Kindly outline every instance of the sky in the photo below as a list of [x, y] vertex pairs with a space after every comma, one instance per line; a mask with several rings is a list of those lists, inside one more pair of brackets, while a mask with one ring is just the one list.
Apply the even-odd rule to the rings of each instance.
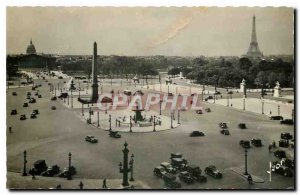
[[119, 55], [136, 56], [157, 55], [180, 56], [240, 56], [246, 53], [250, 44], [252, 25], [252, 15], [256, 15], [256, 24], [257, 38], [260, 49], [265, 55], [293, 54], [294, 48], [294, 9], [285, 7], [275, 8], [270, 7], [258, 8], [240, 7], [236, 8], [230, 7], [221, 8], [215, 7], [189, 7], [111, 7], [6, 7], [6, 46], [7, 54], [16, 54], [25, 53], [31, 38], [38, 53], [57, 54], [91, 55], [94, 40], [98, 43], [98, 55]]

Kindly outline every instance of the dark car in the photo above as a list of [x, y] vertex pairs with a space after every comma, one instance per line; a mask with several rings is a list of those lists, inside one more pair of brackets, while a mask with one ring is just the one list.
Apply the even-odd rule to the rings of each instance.
[[261, 147], [262, 145], [261, 139], [256, 138], [252, 138], [254, 139], [251, 139], [251, 144], [255, 146], [256, 147]]
[[13, 97], [14, 96], [17, 96], [17, 93], [16, 92], [12, 92]]
[[293, 125], [294, 123], [292, 119], [285, 119], [281, 121], [280, 120], [280, 124], [282, 124]]
[[32, 98], [29, 100], [29, 103], [36, 103], [36, 99]]
[[241, 129], [246, 129], [246, 124], [244, 123], [239, 123], [238, 127]]
[[40, 94], [37, 92], [36, 91], [35, 96], [38, 96]]
[[37, 87], [32, 87], [32, 90], [35, 90], [36, 88]]
[[155, 175], [161, 178], [165, 178], [164, 177], [167, 173], [164, 167], [160, 166], [156, 167], [153, 171], [154, 175]]
[[27, 92], [27, 97], [28, 95], [31, 96], [31, 92]]
[[184, 182], [188, 184], [190, 184], [194, 183], [194, 181], [192, 177], [191, 177], [189, 172], [185, 171], [181, 172], [179, 174], [179, 179]]
[[51, 110], [56, 110], [56, 107], [55, 106], [51, 106]]
[[98, 143], [98, 138], [97, 140], [94, 136], [90, 135], [87, 135], [85, 139], [85, 141], [92, 143]]
[[201, 110], [196, 110], [196, 113], [199, 114], [203, 114], [203, 111]]
[[205, 108], [206, 113], [207, 112], [211, 112], [211, 109], [209, 108]]
[[42, 95], [40, 94], [39, 93], [38, 98], [42, 98]]
[[24, 107], [28, 107], [28, 103], [24, 103], [23, 106]]
[[31, 118], [32, 119], [37, 118], [36, 114], [35, 113], [31, 113], [30, 119]]
[[230, 135], [230, 133], [228, 129], [222, 129], [221, 131], [220, 129], [220, 133], [226, 135]]
[[26, 120], [26, 115], [21, 115], [20, 118], [20, 120]]
[[181, 183], [180, 183], [176, 180], [176, 176], [170, 173], [166, 173], [164, 177], [163, 178], [164, 182], [166, 186], [172, 189], [181, 188]]
[[272, 166], [271, 168], [272, 172], [282, 175], [286, 177], [293, 177], [294, 174], [293, 173], [291, 169], [291, 168], [288, 167], [283, 165], [277, 161], [273, 162], [272, 161]]
[[183, 158], [183, 157], [182, 153], [176, 152], [178, 153], [171, 153], [171, 159], [176, 158]]
[[31, 98], [30, 94], [29, 96], [28, 94], [26, 99], [30, 100]]
[[55, 96], [50, 99], [53, 101], [57, 100], [57, 96], [56, 98]]
[[34, 163], [34, 167], [33, 168], [29, 170], [29, 174], [39, 175], [43, 172], [47, 170], [47, 166], [45, 160], [39, 160]]
[[185, 159], [181, 158], [172, 158], [171, 163], [172, 167], [176, 168], [176, 170], [183, 171], [185, 171], [187, 168], [187, 161]]
[[121, 138], [121, 135], [117, 132], [119, 131], [109, 131], [109, 136], [115, 138]]
[[278, 159], [286, 158], [286, 154], [285, 151], [281, 150], [277, 150], [273, 153], [275, 155], [273, 156], [280, 158]]
[[168, 93], [168, 96], [173, 96], [173, 94], [172, 93]]
[[223, 122], [220, 122], [222, 123], [219, 123], [219, 127], [223, 129], [229, 128], [227, 126], [227, 123]]
[[69, 174], [72, 176], [76, 174], [77, 172], [75, 167], [73, 166], [71, 166], [69, 170], [69, 167], [64, 168], [64, 169], [59, 175], [59, 177], [61, 177], [65, 178], [69, 176]]
[[294, 165], [294, 160], [289, 159], [285, 158], [283, 158], [282, 160], [281, 158], [281, 163], [285, 166], [289, 168], [294, 169], [295, 168]]
[[227, 94], [233, 94], [233, 92], [232, 91], [228, 91]]
[[204, 136], [204, 133], [199, 131], [194, 131], [190, 133], [190, 137], [195, 137]]
[[208, 101], [209, 99], [213, 99], [213, 96], [209, 96], [205, 98], [205, 101]]
[[39, 114], [39, 110], [38, 109], [34, 109], [36, 110], [33, 110], [34, 115], [35, 114]]
[[221, 93], [220, 91], [217, 91], [213, 94], [218, 95], [222, 94]]
[[61, 76], [59, 76], [58, 79], [63, 79], [63, 77]]
[[163, 162], [159, 165], [162, 167], [166, 170], [166, 172], [174, 174], [176, 174], [177, 170], [176, 168], [172, 167], [173, 166], [169, 163], [167, 162]]
[[17, 110], [15, 109], [11, 111], [11, 115], [16, 115], [17, 114]]
[[244, 148], [250, 148], [250, 142], [247, 140], [240, 140], [239, 144]]
[[281, 116], [272, 116], [271, 115], [270, 120], [283, 120], [283, 117]]
[[51, 177], [52, 177], [60, 172], [60, 167], [58, 165], [55, 165], [48, 167], [47, 170], [41, 173], [42, 176]]
[[209, 165], [211, 166], [206, 167], [204, 171], [205, 171], [205, 173], [215, 178], [222, 178], [223, 175], [222, 174], [214, 165]]
[[279, 141], [279, 147], [288, 148], [289, 146], [289, 140], [285, 139], [283, 139]]
[[201, 175], [202, 170], [201, 170], [199, 166], [195, 165], [188, 165], [187, 170], [191, 175], [192, 178], [193, 176], [194, 181], [196, 181], [202, 183], [206, 182], [207, 180], [207, 178], [205, 176]]
[[281, 139], [288, 139], [288, 140], [293, 138], [293, 136], [289, 133], [281, 133]]
[[59, 97], [58, 95], [58, 98], [67, 98], [69, 96], [68, 93], [61, 93]]

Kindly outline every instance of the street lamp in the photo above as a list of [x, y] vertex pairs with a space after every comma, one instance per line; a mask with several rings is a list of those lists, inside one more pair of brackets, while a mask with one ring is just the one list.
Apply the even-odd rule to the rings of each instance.
[[127, 147], [128, 146], [127, 142], [125, 142], [124, 147], [123, 151], [122, 149], [123, 155], [123, 165], [122, 167], [122, 162], [119, 163], [120, 174], [121, 173], [123, 173], [123, 180], [122, 185], [125, 186], [129, 186], [128, 177], [128, 172], [131, 171], [129, 167], [128, 169], [128, 155], [129, 151]]
[[71, 97], [71, 108], [73, 108], [73, 94]]
[[26, 158], [27, 152], [25, 149], [23, 153], [24, 155], [24, 163], [23, 172], [22, 176], [27, 176], [26, 168], [27, 160]]
[[111, 131], [112, 130], [111, 125], [111, 115], [109, 115], [109, 131]]
[[243, 99], [243, 110], [245, 110], [245, 96]]
[[178, 124], [180, 124], [180, 110], [178, 108]]
[[248, 175], [247, 168], [247, 149], [245, 149], [245, 170], [244, 175]]
[[68, 155], [69, 157], [69, 165], [68, 176], [67, 180], [72, 180], [71, 169], [71, 157], [72, 155], [70, 151]]
[[134, 155], [133, 153], [131, 156], [131, 159], [129, 163], [130, 165], [130, 170], [131, 174], [130, 181], [135, 181], [133, 177], [133, 167], [134, 159], [133, 161]]
[[97, 127], [101, 126], [100, 125], [99, 120], [99, 110], [97, 113]]
[[132, 116], [130, 116], [130, 124], [129, 125], [130, 129], [129, 129], [131, 133], [132, 131]]
[[163, 101], [164, 100], [160, 99], [160, 113], [159, 113], [161, 116], [161, 105]]
[[264, 114], [264, 100], [262, 98], [262, 114]]
[[229, 96], [227, 94], [227, 107], [229, 107]]
[[278, 105], [278, 115], [280, 115], [280, 105]]
[[155, 120], [156, 116], [154, 115], [153, 119], [154, 129], [153, 127], [153, 132], [156, 132], [155, 126], [156, 126]]
[[[84, 116], [84, 106], [82, 102], [82, 116]], [[69, 101], [68, 100], [68, 102], [69, 102]]]
[[173, 123], [172, 110], [171, 112], [171, 118], [170, 116], [171, 120], [171, 128], [173, 128]]

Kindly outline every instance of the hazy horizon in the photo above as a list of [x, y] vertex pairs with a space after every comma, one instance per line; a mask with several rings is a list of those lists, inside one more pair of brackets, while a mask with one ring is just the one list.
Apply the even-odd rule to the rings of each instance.
[[268, 7], [264, 8], [234, 7], [221, 8], [213, 7], [194, 7], [190, 8], [184, 7], [165, 7], [159, 8], [153, 7], [54, 7], [7, 7], [6, 54], [25, 54], [31, 38], [38, 53], [65, 55], [91, 55], [93, 42], [98, 42], [98, 55], [150, 56], [160, 55], [169, 56], [197, 56], [201, 55], [208, 56], [240, 56], [246, 53], [250, 43], [252, 24], [252, 15], [256, 14], [256, 27], [258, 43], [261, 51], [266, 55], [294, 55], [294, 8], [276, 8]]

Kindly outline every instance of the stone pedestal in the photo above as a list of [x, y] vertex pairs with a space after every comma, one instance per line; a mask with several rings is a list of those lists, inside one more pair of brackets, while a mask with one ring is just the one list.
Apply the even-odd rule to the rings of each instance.
[[273, 96], [276, 97], [280, 97], [281, 95], [281, 88], [279, 83], [277, 80], [276, 86], [274, 88], [274, 92]]
[[245, 98], [246, 96], [246, 85], [245, 80], [244, 78], [240, 84], [240, 93], [241, 91], [244, 95]]
[[180, 72], [179, 79], [183, 79], [183, 74], [184, 73]]

